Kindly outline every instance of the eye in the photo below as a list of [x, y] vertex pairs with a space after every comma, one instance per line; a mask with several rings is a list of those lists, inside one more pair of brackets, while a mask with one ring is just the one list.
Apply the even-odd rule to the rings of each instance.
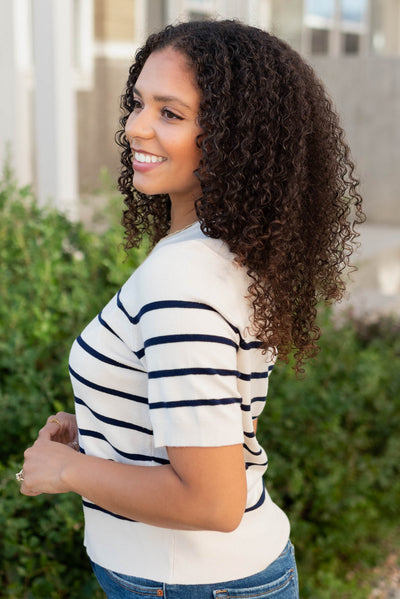
[[142, 108], [142, 103], [137, 98], [133, 98], [132, 105], [132, 110], [135, 111], [141, 108]]
[[168, 109], [166, 108], [165, 107], [162, 111], [163, 116], [168, 120], [183, 120], [183, 118], [177, 115]]

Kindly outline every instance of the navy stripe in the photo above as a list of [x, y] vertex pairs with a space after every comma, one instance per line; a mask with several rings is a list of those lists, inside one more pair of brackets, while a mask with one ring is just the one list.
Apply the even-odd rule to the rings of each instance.
[[122, 341], [118, 334], [113, 330], [103, 318], [102, 315], [102, 310], [98, 315], [98, 319], [101, 325], [104, 327], [115, 336]]
[[264, 503], [266, 495], [265, 491], [265, 487], [263, 486], [262, 494], [261, 494], [260, 498], [256, 504], [250, 507], [245, 509], [245, 512], [249, 512], [254, 510], [261, 506]]
[[220, 336], [209, 335], [201, 334], [180, 334], [178, 335], [168, 335], [155, 337], [147, 340], [144, 344], [145, 348], [153, 346], [171, 343], [188, 342], [195, 342], [218, 343], [228, 345], [234, 347], [237, 351], [238, 345], [233, 341], [231, 339]]
[[248, 438], [254, 438], [256, 436], [254, 432], [255, 431], [249, 432], [251, 433], [247, 432], [244, 431], [244, 435]]
[[121, 520], [132, 522], [137, 522], [137, 521], [130, 519], [114, 513], [93, 503], [87, 501], [83, 499], [82, 500], [82, 504], [87, 508], [93, 509], [101, 512]]
[[268, 465], [268, 460], [265, 460], [267, 461], [261, 463], [251, 462], [246, 462], [245, 465], [246, 470], [251, 467], [257, 466], [258, 467], [264, 467]]
[[260, 449], [256, 452], [251, 450], [244, 442], [243, 444], [243, 448], [250, 453], [255, 456], [260, 455], [261, 455], [263, 451], [264, 450]]
[[256, 349], [260, 348], [263, 344], [259, 341], [257, 341], [245, 342], [243, 338], [238, 327], [229, 322], [226, 318], [221, 315], [220, 315], [231, 328], [238, 336], [240, 341], [239, 342], [240, 348], [245, 350]]
[[145, 350], [143, 347], [143, 349], [136, 351], [138, 352], [133, 352], [136, 356], [138, 359], [142, 359], [145, 354]]
[[239, 378], [243, 380], [249, 381], [253, 379], [261, 379], [268, 378], [269, 374], [269, 370], [265, 372], [252, 372], [252, 373], [248, 375], [239, 373], [238, 379]]
[[77, 341], [82, 348], [88, 353], [100, 361], [107, 363], [114, 366], [134, 371], [143, 372], [142, 370], [128, 365], [123, 364], [104, 355], [100, 353], [87, 344], [82, 338], [80, 334]]
[[145, 404], [148, 402], [147, 398], [138, 396], [121, 391], [105, 387], [92, 382], [86, 379], [74, 371], [70, 365], [69, 370], [72, 376], [82, 383], [90, 388], [112, 395]]
[[120, 427], [126, 429], [135, 430], [144, 434], [153, 435], [153, 431], [137, 425], [127, 422], [104, 416], [98, 413], [93, 410], [81, 399], [75, 396], [74, 398], [76, 403], [83, 406], [87, 408], [95, 418], [107, 424]]
[[213, 405], [227, 405], [241, 402], [241, 398], [223, 398], [219, 399], [208, 399], [188, 400], [176, 401], [162, 402], [150, 403], [150, 409], [169, 408], [182, 407], [208, 406]]
[[168, 300], [152, 302], [143, 306], [141, 310], [134, 316], [130, 315], [124, 306], [120, 298], [121, 290], [117, 294], [117, 305], [132, 324], [138, 324], [142, 316], [148, 312], [155, 310], [175, 308], [185, 309], [198, 309], [210, 311], [220, 315], [223, 319], [238, 336], [240, 341], [240, 348], [245, 350], [256, 349], [260, 348], [263, 344], [259, 341], [245, 342], [240, 333], [239, 329], [231, 323], [214, 308], [206, 304], [199, 302], [176, 300]]
[[148, 312], [161, 309], [180, 308], [201, 309], [216, 312], [213, 308], [205, 304], [198, 302], [175, 300], [169, 300], [152, 302], [143, 306], [139, 312], [134, 316], [130, 315], [121, 302], [120, 297], [121, 289], [117, 294], [117, 305], [132, 324], [138, 324], [142, 316]]
[[258, 402], [265, 402], [266, 400], [266, 396], [263, 396], [259, 397], [255, 397], [251, 399], [250, 404], [251, 405], [242, 405], [242, 410], [245, 411], [250, 411], [253, 403]]
[[232, 370], [228, 370], [208, 368], [201, 368], [189, 368], [173, 369], [153, 371], [148, 373], [148, 379], [155, 379], [167, 377], [183, 376], [188, 375], [211, 375], [232, 376], [236, 376], [237, 371]]
[[[102, 317], [102, 311], [99, 315], [98, 313], [98, 319], [101, 324], [114, 335], [124, 343], [124, 342], [121, 338], [108, 324]], [[138, 359], [142, 358], [144, 354], [144, 349], [143, 349], [136, 352], [132, 350]]]
[[148, 373], [148, 379], [156, 379], [160, 378], [190, 375], [209, 375], [230, 376], [234, 376], [242, 380], [249, 381], [256, 379], [268, 378], [269, 374], [269, 370], [262, 372], [253, 372], [249, 374], [241, 373], [235, 370], [208, 368], [196, 368], [191, 368], [173, 369], [153, 371]]
[[266, 402], [266, 396], [262, 396], [260, 397], [254, 397], [251, 401], [251, 403], [260, 402]]
[[118, 454], [128, 459], [138, 461], [151, 462], [155, 462], [161, 464], [169, 464], [169, 460], [153, 456], [149, 456], [141, 454], [134, 454], [128, 453], [118, 449], [110, 443], [106, 437], [99, 432], [85, 429], [79, 429], [80, 435], [99, 439], [104, 441], [110, 445]]
[[260, 348], [262, 345], [262, 343], [258, 341], [245, 342], [241, 335], [240, 334], [239, 330], [237, 328], [237, 331], [240, 337], [240, 348], [245, 350], [256, 349]]

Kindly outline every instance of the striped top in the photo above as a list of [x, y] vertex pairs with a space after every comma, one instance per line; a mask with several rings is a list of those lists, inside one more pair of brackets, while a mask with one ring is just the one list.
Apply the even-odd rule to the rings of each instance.
[[246, 511], [238, 528], [231, 533], [169, 530], [133, 521], [107, 511], [83, 498], [85, 518], [85, 543], [90, 558], [101, 566], [125, 574], [175, 584], [195, 584], [224, 581], [251, 575], [263, 569], [277, 557], [288, 541], [289, 526], [286, 516], [271, 500], [261, 479], [267, 467], [267, 456], [253, 432], [253, 419], [258, 417], [264, 407], [269, 375], [273, 367], [272, 356], [262, 354], [259, 343], [249, 332], [251, 305], [246, 298], [249, 281], [244, 268], [238, 266], [226, 245], [221, 241], [206, 237], [196, 222], [192, 227], [161, 240], [147, 258], [100, 313], [85, 329], [72, 346], [69, 367], [74, 392], [81, 452], [129, 464], [153, 466], [168, 463], [167, 446], [221, 446], [242, 443], [246, 467], [248, 491]]

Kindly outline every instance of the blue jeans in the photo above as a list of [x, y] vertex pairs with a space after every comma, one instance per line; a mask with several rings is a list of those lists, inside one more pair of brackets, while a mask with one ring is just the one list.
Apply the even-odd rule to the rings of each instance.
[[108, 599], [137, 599], [161, 597], [165, 599], [232, 599], [299, 599], [297, 572], [293, 546], [289, 539], [285, 548], [278, 558], [264, 570], [252, 576], [221, 583], [191, 585], [169, 584], [119, 574], [92, 563], [92, 567], [101, 586], [106, 593]]

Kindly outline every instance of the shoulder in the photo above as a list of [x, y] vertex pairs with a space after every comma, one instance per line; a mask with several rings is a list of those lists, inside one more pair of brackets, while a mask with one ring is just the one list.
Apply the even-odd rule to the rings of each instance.
[[210, 306], [231, 320], [238, 322], [239, 315], [248, 316], [248, 312], [245, 308], [248, 287], [250, 283], [245, 269], [238, 265], [226, 244], [220, 240], [209, 238], [201, 234], [175, 241], [162, 240], [153, 250], [128, 283], [137, 301], [142, 305], [154, 302], [169, 300], [184, 300], [204, 303]]
[[174, 293], [199, 293], [203, 295], [213, 295], [213, 290], [217, 289], [225, 295], [224, 290], [228, 288], [236, 289], [237, 294], [246, 281], [245, 271], [237, 263], [234, 256], [222, 241], [204, 237], [199, 239], [193, 239], [161, 247], [150, 256], [145, 273], [151, 277], [157, 276], [162, 284], [163, 291]]

